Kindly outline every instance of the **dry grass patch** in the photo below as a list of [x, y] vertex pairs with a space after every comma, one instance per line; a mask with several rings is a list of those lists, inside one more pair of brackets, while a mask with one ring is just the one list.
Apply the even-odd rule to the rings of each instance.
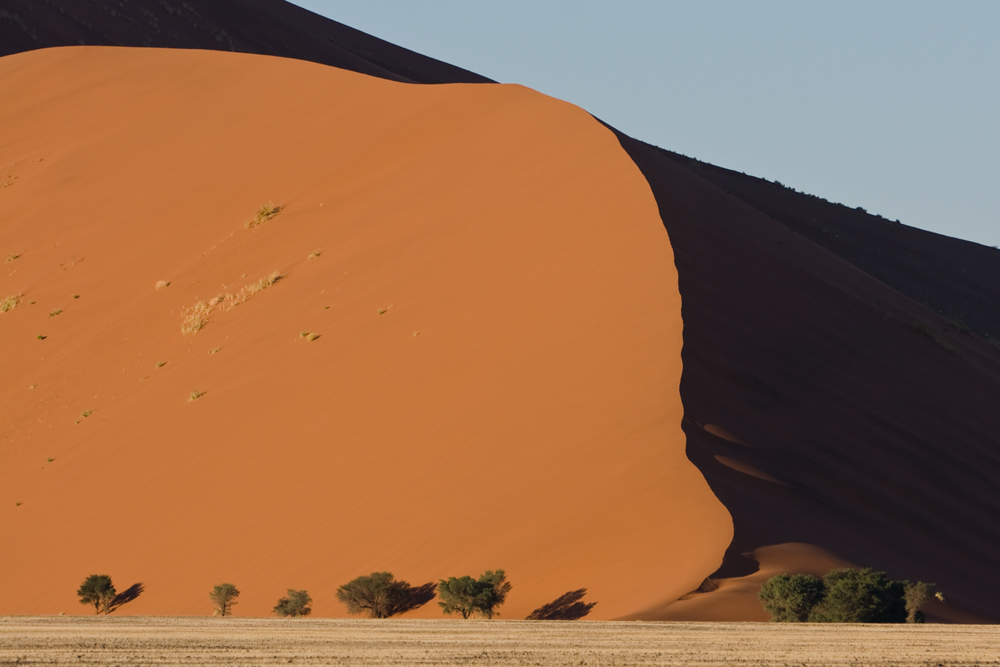
[[265, 223], [276, 216], [282, 210], [282, 206], [273, 204], [272, 201], [262, 205], [252, 217], [245, 221], [245, 229], [255, 228]]
[[8, 312], [21, 304], [20, 295], [12, 295], [0, 300], [0, 313]]
[[169, 286], [171, 282], [163, 280], [160, 280], [155, 283], [155, 288], [156, 290], [160, 290]]
[[205, 392], [201, 392], [194, 389], [189, 395], [188, 402], [192, 402], [197, 400], [205, 394]]
[[228, 311], [244, 303], [257, 294], [273, 285], [286, 276], [276, 270], [255, 283], [248, 284], [235, 294], [218, 295], [207, 302], [201, 300], [187, 309], [182, 313], [182, 322], [181, 329], [184, 334], [195, 333], [207, 325], [211, 313], [217, 309], [224, 311]]

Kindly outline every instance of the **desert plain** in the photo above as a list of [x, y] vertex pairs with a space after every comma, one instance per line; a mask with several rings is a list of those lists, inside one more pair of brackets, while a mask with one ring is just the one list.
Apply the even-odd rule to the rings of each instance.
[[1000, 665], [1000, 629], [991, 625], [871, 625], [591, 621], [569, 622], [414, 620], [275, 619], [170, 617], [7, 617], [0, 619], [0, 665], [275, 665], [279, 664], [338, 665], [692, 665]]

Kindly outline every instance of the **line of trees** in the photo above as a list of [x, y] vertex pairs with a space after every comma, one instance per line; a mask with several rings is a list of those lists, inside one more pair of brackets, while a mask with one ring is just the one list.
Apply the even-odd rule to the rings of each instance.
[[[490, 619], [499, 614], [498, 608], [503, 605], [513, 587], [503, 569], [486, 571], [477, 578], [469, 576], [453, 577], [417, 586], [395, 579], [391, 572], [377, 572], [358, 577], [339, 587], [336, 593], [337, 599], [345, 604], [350, 614], [363, 614], [373, 618], [387, 618], [419, 608], [438, 597], [444, 615], [461, 614], [463, 619], [476, 618]], [[95, 606], [95, 613], [109, 614], [122, 605], [135, 599], [143, 592], [143, 584], [135, 584], [121, 593], [117, 593], [109, 575], [89, 575], [77, 592], [81, 603]], [[583, 602], [587, 588], [569, 592], [535, 610], [528, 616], [527, 620], [576, 620], [589, 614], [597, 602]], [[294, 618], [311, 615], [312, 599], [307, 590], [288, 589], [272, 609], [277, 616]], [[215, 585], [209, 595], [216, 616], [231, 616], [240, 595], [238, 588], [229, 582]]]
[[[831, 570], [821, 579], [808, 574], [780, 574], [769, 579], [759, 590], [759, 601], [775, 622], [893, 623], [922, 623], [926, 619], [921, 609], [935, 586], [924, 582], [896, 581], [890, 580], [885, 573], [868, 568], [858, 570], [847, 568]], [[943, 601], [943, 595], [939, 592], [933, 595]]]

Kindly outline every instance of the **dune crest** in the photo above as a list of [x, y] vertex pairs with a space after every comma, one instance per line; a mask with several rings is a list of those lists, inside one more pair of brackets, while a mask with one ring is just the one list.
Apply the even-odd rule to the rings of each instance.
[[[0, 316], [0, 340], [9, 354], [0, 390], [1, 565], [8, 574], [0, 614], [86, 613], [73, 594], [87, 573], [109, 573], [121, 584], [143, 581], [147, 592], [119, 614], [208, 614], [210, 587], [227, 580], [243, 590], [237, 615], [266, 615], [287, 587], [309, 589], [317, 616], [344, 616], [334, 590], [354, 576], [384, 569], [415, 584], [503, 567], [515, 586], [501, 617], [518, 618], [567, 591], [587, 587], [596, 618], [622, 617], [675, 600], [716, 569], [732, 536], [731, 520], [686, 455], [679, 388], [682, 323], [673, 253], [648, 184], [611, 132], [580, 109], [519, 86], [403, 85], [309, 63], [243, 54], [83, 47], [37, 51], [0, 59], [1, 162], [16, 181], [0, 192], [0, 252], [21, 255], [3, 266], [1, 292], [21, 295], [22, 305]], [[219, 305], [277, 270], [283, 278], [234, 309]], [[186, 335], [180, 330], [185, 310], [217, 300], [203, 325]], [[282, 209], [263, 225], [243, 225], [267, 201]], [[414, 615], [440, 616], [433, 603]]]

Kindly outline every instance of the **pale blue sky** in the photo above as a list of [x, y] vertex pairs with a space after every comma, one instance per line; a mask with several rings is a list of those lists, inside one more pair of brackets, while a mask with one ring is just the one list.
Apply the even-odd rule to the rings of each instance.
[[1000, 1], [800, 1], [536, 0], [292, 0], [297, 4], [399, 45], [507, 83], [519, 83], [576, 104], [636, 138], [719, 165], [781, 182], [798, 189], [932, 231], [1000, 246]]

